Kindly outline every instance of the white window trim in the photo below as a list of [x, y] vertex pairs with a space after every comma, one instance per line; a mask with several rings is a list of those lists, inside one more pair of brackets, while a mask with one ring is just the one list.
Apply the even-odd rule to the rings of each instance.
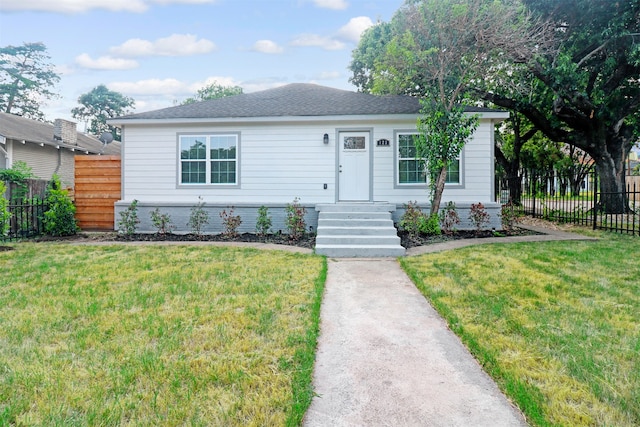
[[[394, 188], [400, 189], [403, 188], [427, 188], [428, 179], [428, 175], [425, 176], [426, 179], [424, 183], [400, 183], [400, 172], [399, 163], [401, 159], [399, 155], [399, 136], [408, 134], [413, 135], [417, 135], [420, 133], [414, 129], [412, 130], [394, 130], [394, 137], [393, 145], [394, 149]], [[463, 147], [458, 158], [459, 166], [459, 181], [455, 182], [445, 183], [445, 188], [464, 188], [464, 154], [465, 148]]]
[[[178, 188], [240, 188], [240, 163], [241, 136], [240, 132], [220, 132], [190, 133], [186, 132], [177, 134], [177, 171], [176, 182]], [[215, 160], [210, 159], [210, 141], [213, 136], [232, 136], [236, 138], [236, 156], [235, 160], [236, 166], [235, 172], [236, 176], [236, 183], [211, 183], [211, 162]], [[182, 183], [182, 165], [183, 159], [181, 159], [181, 141], [182, 137], [201, 137], [206, 139], [206, 155], [204, 160], [205, 164], [205, 183]], [[201, 160], [193, 160], [196, 161], [203, 161]]]

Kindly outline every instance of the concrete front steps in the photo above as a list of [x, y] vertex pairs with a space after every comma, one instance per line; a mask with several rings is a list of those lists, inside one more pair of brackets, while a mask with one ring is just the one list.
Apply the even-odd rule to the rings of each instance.
[[394, 226], [391, 214], [395, 209], [395, 205], [384, 203], [339, 203], [317, 205], [315, 210], [319, 211], [315, 250], [317, 254], [333, 257], [396, 257], [405, 255], [405, 248], [400, 245], [400, 239]]

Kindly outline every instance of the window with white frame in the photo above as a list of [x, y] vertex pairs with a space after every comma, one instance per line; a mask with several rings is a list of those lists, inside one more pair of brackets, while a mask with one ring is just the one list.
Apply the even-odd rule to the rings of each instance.
[[228, 134], [192, 135], [179, 135], [180, 162], [180, 184], [190, 185], [194, 184], [215, 185], [238, 185], [238, 156], [239, 134]]
[[[420, 137], [417, 133], [407, 132], [398, 132], [396, 144], [397, 148], [397, 183], [400, 185], [419, 185], [426, 184], [427, 180], [427, 176], [423, 159], [417, 157], [415, 141]], [[460, 167], [460, 158], [458, 158], [450, 163], [447, 169], [446, 184], [461, 184]]]

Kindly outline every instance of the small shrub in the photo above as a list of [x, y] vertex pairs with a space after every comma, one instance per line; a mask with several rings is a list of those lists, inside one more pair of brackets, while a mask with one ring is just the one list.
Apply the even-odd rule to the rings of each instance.
[[6, 192], [6, 187], [3, 181], [0, 181], [0, 237], [6, 236], [9, 230], [11, 214], [8, 209], [8, 200], [4, 196], [5, 190]]
[[435, 213], [431, 215], [424, 214], [420, 217], [419, 222], [419, 233], [431, 236], [441, 235], [440, 221], [439, 216]]
[[138, 201], [134, 199], [130, 205], [123, 211], [119, 212], [120, 218], [117, 224], [119, 232], [127, 236], [131, 236], [136, 233], [137, 226], [140, 222], [138, 218], [138, 209], [137, 207]]
[[303, 236], [306, 231], [306, 221], [305, 223], [306, 208], [299, 204], [299, 200], [296, 196], [291, 204], [287, 204], [286, 209], [286, 225], [289, 232], [289, 235], [292, 240], [299, 240]]
[[400, 227], [408, 233], [410, 237], [415, 238], [420, 234], [420, 224], [425, 221], [426, 215], [422, 211], [416, 200], [415, 202], [409, 201], [409, 203], [403, 205], [405, 210], [401, 218], [399, 223]]
[[483, 204], [480, 202], [476, 204], [472, 204], [470, 210], [469, 214], [469, 218], [475, 227], [476, 232], [480, 232], [490, 221], [490, 216], [487, 212]]
[[154, 209], [150, 214], [153, 225], [157, 228], [157, 234], [164, 235], [171, 232], [175, 228], [172, 224], [171, 218], [169, 214], [165, 213], [161, 213], [159, 208]]
[[209, 215], [203, 208], [205, 203], [200, 196], [199, 201], [197, 205], [191, 208], [191, 212], [189, 220], [187, 224], [191, 229], [192, 233], [198, 237], [202, 237], [202, 231], [205, 225], [209, 223]]
[[234, 238], [238, 236], [237, 230], [242, 222], [240, 215], [233, 215], [234, 211], [234, 207], [230, 207], [228, 212], [225, 210], [221, 211], [219, 215], [222, 220], [224, 230], [222, 234], [226, 237], [230, 238]]
[[513, 229], [514, 225], [518, 222], [523, 215], [522, 208], [516, 205], [511, 201], [501, 206], [501, 221], [502, 225], [505, 230], [509, 230]]
[[448, 235], [454, 233], [456, 230], [455, 226], [459, 224], [461, 221], [454, 202], [449, 201], [445, 207], [440, 214], [440, 221], [443, 232]]
[[77, 234], [78, 229], [77, 222], [75, 218], [76, 209], [66, 190], [61, 189], [60, 181], [58, 177], [54, 175], [47, 190], [46, 197], [46, 203], [49, 208], [45, 211], [43, 220], [45, 233], [54, 236], [64, 236]]
[[272, 226], [272, 220], [268, 213], [268, 208], [265, 206], [260, 206], [258, 209], [258, 215], [256, 221], [256, 233], [261, 236], [267, 235]]

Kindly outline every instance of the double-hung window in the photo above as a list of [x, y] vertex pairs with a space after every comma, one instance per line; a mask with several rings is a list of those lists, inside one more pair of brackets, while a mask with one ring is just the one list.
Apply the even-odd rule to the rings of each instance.
[[[415, 143], [420, 135], [414, 132], [396, 132], [397, 180], [397, 184], [401, 186], [408, 185], [425, 185], [427, 182], [427, 177], [424, 160], [418, 157]], [[445, 184], [461, 184], [460, 163], [460, 158], [457, 158], [448, 165]]]
[[193, 135], [179, 135], [179, 183], [185, 185], [201, 184], [206, 185], [239, 185], [238, 153], [239, 141], [239, 134], [230, 133], [228, 134]]

